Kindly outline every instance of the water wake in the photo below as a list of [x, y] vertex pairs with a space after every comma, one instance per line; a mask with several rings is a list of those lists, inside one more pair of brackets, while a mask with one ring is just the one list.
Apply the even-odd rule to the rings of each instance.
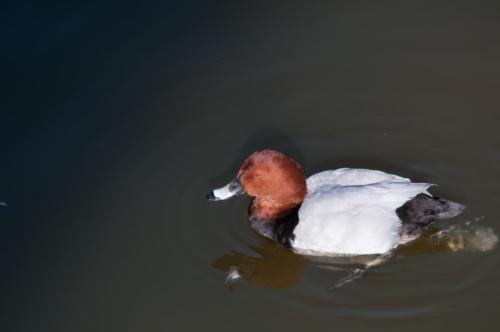
[[464, 225], [454, 225], [447, 229], [442, 230], [432, 235], [430, 239], [436, 244], [445, 244], [453, 251], [477, 251], [484, 252], [493, 250], [498, 242], [498, 237], [492, 228], [481, 225], [473, 224], [469, 222]]

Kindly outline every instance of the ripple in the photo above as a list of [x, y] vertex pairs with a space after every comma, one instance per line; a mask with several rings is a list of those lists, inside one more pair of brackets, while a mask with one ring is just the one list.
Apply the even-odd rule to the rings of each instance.
[[[401, 250], [401, 255], [385, 264], [372, 269], [361, 279], [334, 291], [327, 289], [361, 263], [352, 258], [322, 259], [300, 256], [255, 234], [248, 225], [247, 214], [248, 200], [236, 198], [232, 200], [214, 203], [205, 201], [204, 195], [209, 186], [206, 173], [191, 174], [190, 181], [182, 184], [182, 190], [176, 198], [177, 213], [174, 217], [179, 231], [176, 242], [182, 243], [182, 249], [192, 271], [209, 278], [211, 286], [223, 288], [226, 273], [236, 269], [243, 279], [236, 291], [243, 298], [265, 299], [271, 305], [285, 306], [295, 311], [348, 319], [401, 319], [434, 315], [436, 310], [445, 311], [460, 305], [466, 306], [474, 297], [475, 292], [498, 262], [498, 255], [487, 255], [495, 248], [498, 238], [488, 218], [477, 221], [469, 215], [484, 207], [467, 202], [469, 207], [464, 216], [454, 219]], [[353, 154], [355, 147], [341, 140], [333, 142], [330, 134], [309, 135], [307, 131], [303, 131], [293, 143], [286, 142], [286, 135], [273, 138], [262, 136], [256, 142], [242, 145], [242, 149], [248, 151], [267, 146], [293, 151], [302, 159], [308, 174], [322, 169], [346, 166], [374, 168], [396, 173], [419, 180], [426, 180], [444, 184], [438, 191], [444, 197], [461, 195], [475, 179], [462, 167], [455, 162], [459, 159], [447, 153], [441, 164], [432, 163], [432, 158], [441, 151], [435, 147], [418, 146], [416, 150], [425, 157], [417, 164], [408, 156], [396, 159], [385, 158], [383, 153], [378, 154], [376, 149]], [[487, 187], [480, 193], [489, 199], [481, 201], [485, 206], [496, 200], [496, 187]], [[209, 167], [227, 170], [227, 166], [212, 162]], [[222, 181], [228, 180], [235, 170], [229, 170]], [[244, 159], [236, 155], [234, 158], [225, 158], [224, 164], [233, 159]], [[462, 177], [463, 183], [454, 183], [456, 176]], [[222, 148], [216, 155], [229, 153]], [[363, 134], [369, 137], [374, 131]]]

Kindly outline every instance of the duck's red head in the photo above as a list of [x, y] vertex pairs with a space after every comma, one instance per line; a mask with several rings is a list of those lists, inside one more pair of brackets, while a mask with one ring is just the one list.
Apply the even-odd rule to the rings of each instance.
[[[269, 220], [273, 220], [281, 217], [289, 213], [302, 202], [307, 192], [305, 175], [301, 167], [296, 161], [282, 153], [277, 151], [266, 149], [268, 150], [259, 151], [254, 153], [248, 157], [240, 168], [237, 178], [225, 187], [212, 191], [208, 196], [212, 200], [222, 199], [226, 199], [244, 191], [249, 195], [255, 197], [251, 209], [251, 215], [261, 219]], [[237, 189], [238, 185], [241, 185], [239, 192]]]

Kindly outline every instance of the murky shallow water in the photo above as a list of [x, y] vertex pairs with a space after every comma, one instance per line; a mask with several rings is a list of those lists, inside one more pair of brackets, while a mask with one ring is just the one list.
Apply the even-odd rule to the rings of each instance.
[[[9, 205], [0, 208], [2, 259], [2, 319], [6, 331], [164, 330], [185, 331], [198, 329], [247, 331], [259, 329], [384, 331], [499, 330], [499, 249], [453, 251], [433, 233], [403, 249], [397, 258], [369, 272], [363, 279], [333, 292], [326, 290], [355, 265], [350, 262], [324, 262], [298, 256], [257, 236], [247, 225], [247, 199], [238, 199], [214, 204], [205, 200], [206, 190], [232, 178], [242, 160], [253, 151], [267, 147], [282, 150], [300, 161], [308, 175], [326, 169], [350, 166], [378, 169], [438, 185], [432, 193], [467, 204], [468, 210], [458, 218], [440, 223], [434, 232], [457, 224], [461, 229], [500, 231], [499, 75], [500, 71], [500, 9], [496, 3], [474, 4], [421, 2], [409, 5], [391, 1], [377, 4], [368, 1], [322, 5], [290, 4], [285, 6], [225, 4], [141, 7], [120, 4], [119, 14], [113, 3], [52, 9], [50, 19], [41, 19], [44, 9], [27, 6], [7, 11], [9, 79], [12, 91], [4, 100], [0, 133], [3, 145], [0, 186], [0, 199]], [[232, 266], [240, 266], [245, 278], [233, 292], [224, 287], [225, 271]]]

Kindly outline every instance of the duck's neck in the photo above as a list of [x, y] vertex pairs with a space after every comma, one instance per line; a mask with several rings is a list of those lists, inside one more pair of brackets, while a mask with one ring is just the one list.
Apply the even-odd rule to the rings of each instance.
[[[262, 213], [262, 208], [258, 208], [260, 205], [253, 200], [249, 208], [250, 217], [249, 215], [250, 226], [258, 233], [287, 247], [291, 247], [291, 242], [294, 237], [293, 232], [298, 222], [298, 210], [300, 205], [294, 207], [294, 208], [286, 210], [281, 210], [280, 213], [271, 213], [273, 219], [264, 218], [267, 215]], [[264, 210], [272, 212], [274, 210]], [[276, 216], [281, 214], [280, 218]], [[256, 210], [258, 212], [252, 212]]]
[[270, 198], [258, 198], [260, 197], [254, 199], [252, 203], [250, 212], [251, 216], [261, 220], [265, 220], [269, 222], [272, 222], [289, 214], [299, 205], [295, 202], [279, 202]]

